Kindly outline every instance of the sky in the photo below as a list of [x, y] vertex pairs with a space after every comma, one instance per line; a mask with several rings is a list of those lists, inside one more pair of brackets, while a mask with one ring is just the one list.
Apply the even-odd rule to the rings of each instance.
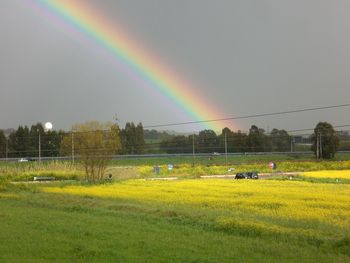
[[[343, 104], [350, 103], [350, 19], [349, 15], [350, 1], [346, 0], [181, 0], [88, 0], [80, 1], [70, 0], [88, 5], [112, 27], [121, 28], [151, 58], [185, 83], [188, 90], [206, 103], [201, 112], [214, 114], [202, 114], [201, 119], [224, 118]], [[73, 124], [90, 120], [111, 121], [117, 116], [120, 126], [130, 121], [148, 126], [187, 122], [198, 120], [172, 98], [163, 94], [149, 83], [145, 86], [142, 76], [105, 48], [93, 38], [68, 23], [62, 23], [61, 18], [51, 14], [37, 0], [2, 0], [0, 7], [0, 128], [14, 128], [39, 122], [52, 122], [55, 129], [69, 130]], [[349, 125], [350, 106], [341, 108], [216, 123], [216, 127], [227, 126], [234, 130], [247, 130], [254, 124], [268, 131], [274, 128], [290, 130], [313, 128], [320, 121], [327, 121], [334, 125]], [[186, 132], [208, 128], [202, 124], [162, 127], [158, 128]]]

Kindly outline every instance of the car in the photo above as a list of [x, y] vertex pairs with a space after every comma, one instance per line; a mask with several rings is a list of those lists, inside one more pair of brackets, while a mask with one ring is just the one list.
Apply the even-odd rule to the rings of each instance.
[[246, 178], [244, 173], [238, 173], [235, 175], [235, 179], [245, 179]]
[[256, 172], [247, 172], [247, 179], [258, 179], [258, 173]]
[[238, 173], [235, 175], [235, 179], [258, 179], [259, 177], [258, 178], [258, 173], [256, 172], [246, 172], [244, 173]]
[[32, 158], [31, 158], [21, 158], [17, 161], [20, 162], [32, 162], [36, 160]]

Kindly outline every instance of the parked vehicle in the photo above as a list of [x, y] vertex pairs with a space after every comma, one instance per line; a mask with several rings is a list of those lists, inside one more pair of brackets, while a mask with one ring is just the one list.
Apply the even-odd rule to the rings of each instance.
[[235, 177], [235, 179], [258, 179], [259, 177], [258, 178], [258, 173], [256, 172], [246, 172], [244, 173], [237, 173]]
[[36, 160], [32, 158], [31, 158], [21, 158], [17, 161], [20, 162], [32, 162]]

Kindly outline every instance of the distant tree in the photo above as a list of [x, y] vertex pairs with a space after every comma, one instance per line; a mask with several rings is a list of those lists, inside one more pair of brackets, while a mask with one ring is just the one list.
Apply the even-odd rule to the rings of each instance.
[[350, 135], [348, 131], [339, 131], [337, 133], [339, 140], [339, 145], [338, 150], [344, 150], [342, 151], [350, 150]]
[[41, 156], [44, 156], [45, 150], [46, 149], [43, 134], [44, 136], [44, 129], [42, 124], [41, 123], [37, 123], [37, 124], [31, 126], [29, 133], [30, 141], [30, 148], [31, 156], [39, 157], [39, 134], [40, 136], [41, 151], [42, 150]]
[[267, 137], [265, 134], [265, 130], [257, 127], [256, 125], [252, 125], [249, 131], [249, 134], [247, 140], [247, 145], [250, 151], [255, 152], [261, 152], [269, 150], [268, 144]]
[[143, 127], [141, 123], [140, 122], [137, 126], [132, 122], [127, 122], [124, 129], [123, 128], [121, 132], [122, 152], [124, 154], [140, 154], [144, 152], [145, 143], [144, 136]]
[[125, 144], [123, 144], [123, 148], [126, 154], [133, 154], [135, 153], [136, 137], [136, 131], [134, 123], [132, 121], [131, 123], [127, 122], [125, 126], [125, 127], [123, 135], [123, 142], [125, 142]]
[[233, 133], [232, 136], [230, 143], [232, 148], [232, 152], [245, 152], [249, 151], [248, 145], [247, 144], [248, 136], [247, 134], [242, 132], [239, 129], [238, 131]]
[[229, 128], [225, 127], [222, 131], [222, 133], [220, 136], [221, 148], [224, 149], [225, 135], [226, 133], [227, 147], [228, 152], [244, 152], [248, 151], [247, 148], [247, 136], [246, 134], [241, 132], [240, 130], [236, 132], [231, 131]]
[[9, 136], [9, 145], [11, 156], [12, 157], [24, 157], [31, 156], [32, 152], [31, 153], [30, 143], [30, 139], [29, 128], [26, 126], [19, 126], [17, 130], [13, 131]]
[[195, 148], [199, 150], [197, 151], [203, 153], [208, 153], [217, 151], [220, 149], [219, 142], [218, 138], [216, 134], [213, 130], [205, 129], [207, 130], [200, 131], [198, 135], [198, 146]]
[[281, 130], [277, 129], [273, 128], [269, 136], [272, 144], [272, 150], [274, 151], [278, 151], [282, 152], [290, 150], [290, 146], [291, 138], [286, 130]]
[[5, 135], [3, 130], [0, 130], [0, 158], [5, 158], [6, 156], [6, 151], [7, 139]]
[[160, 147], [162, 151], [170, 154], [183, 153], [192, 153], [193, 149], [193, 140], [192, 135], [190, 136], [178, 135], [166, 140], [162, 141], [160, 145]]
[[339, 139], [335, 130], [334, 130], [332, 125], [326, 122], [319, 122], [316, 126], [314, 130], [314, 133], [311, 138], [312, 140], [312, 150], [315, 154], [317, 157], [317, 153], [320, 158], [329, 159], [333, 158], [334, 157], [336, 152], [339, 145]]
[[139, 123], [135, 128], [135, 152], [136, 154], [140, 154], [144, 153], [145, 142], [144, 137], [144, 132], [142, 123]]
[[60, 151], [60, 145], [62, 141], [62, 140], [66, 133], [62, 131], [58, 131], [53, 130], [45, 132], [45, 133], [43, 137], [43, 150], [42, 152], [43, 156], [50, 157], [54, 157], [59, 155]]
[[169, 139], [173, 137], [173, 135], [171, 135], [165, 131], [158, 131], [154, 129], [150, 130], [145, 129], [144, 132], [144, 138], [145, 140], [158, 141], [160, 140], [161, 141]]
[[217, 138], [219, 142], [219, 147], [223, 152], [225, 148], [225, 141], [227, 144], [227, 151], [229, 152], [233, 152], [233, 147], [232, 141], [233, 133], [228, 127], [224, 127], [226, 128], [223, 128], [221, 134], [217, 136]]
[[[80, 157], [84, 165], [86, 174], [86, 180], [93, 183], [102, 179], [109, 159], [121, 149], [120, 136], [120, 131], [118, 126], [110, 123], [102, 124], [96, 121], [92, 121], [74, 125], [72, 129], [74, 132], [74, 147], [76, 156]], [[64, 136], [61, 146], [61, 150], [63, 154], [70, 154], [72, 147], [72, 134]]]

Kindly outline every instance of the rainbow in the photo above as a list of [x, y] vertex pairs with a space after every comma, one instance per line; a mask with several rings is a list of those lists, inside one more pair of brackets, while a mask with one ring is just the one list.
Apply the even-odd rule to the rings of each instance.
[[191, 119], [187, 122], [200, 121], [204, 126], [204, 128], [219, 131], [223, 128], [222, 123], [214, 122], [201, 122], [207, 120], [213, 120], [218, 118], [222, 118], [223, 114], [217, 110], [217, 108], [204, 98], [198, 95], [198, 90], [176, 75], [176, 73], [168, 70], [165, 66], [160, 63], [156, 56], [152, 55], [141, 46], [126, 33], [121, 28], [105, 19], [103, 15], [99, 14], [93, 6], [89, 6], [85, 1], [59, 0], [39, 0], [32, 3], [40, 6], [42, 10], [70, 25], [75, 30], [87, 36], [99, 46], [105, 50], [126, 67], [127, 67], [147, 83], [150, 83], [155, 92], [166, 98]]

